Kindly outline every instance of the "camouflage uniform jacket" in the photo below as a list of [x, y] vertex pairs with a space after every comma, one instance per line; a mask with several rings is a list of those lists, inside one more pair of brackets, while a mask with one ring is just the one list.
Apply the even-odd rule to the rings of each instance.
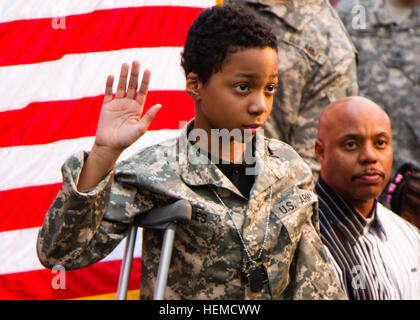
[[271, 25], [279, 41], [278, 52], [278, 61], [279, 83], [275, 98], [271, 115], [266, 124], [265, 130], [267, 136], [281, 140], [291, 145], [310, 166], [315, 174], [319, 173], [320, 167], [314, 153], [314, 144], [317, 134], [317, 127], [319, 116], [326, 105], [335, 100], [344, 96], [358, 95], [356, 60], [356, 52], [346, 31], [340, 19], [327, 0], [290, 0], [286, 1], [272, 0], [225, 0], [224, 3], [232, 3], [245, 4], [255, 9], [264, 20]]
[[420, 5], [415, 6], [408, 17], [401, 22], [394, 21], [383, 0], [366, 0], [360, 1], [346, 0], [337, 5], [337, 9], [345, 24], [359, 52], [359, 83], [361, 95], [368, 97], [383, 107], [390, 117], [392, 124], [394, 162], [392, 174], [405, 162], [410, 162], [420, 167], [420, 109], [419, 105], [420, 97]]
[[[135, 217], [155, 207], [169, 204], [180, 199], [186, 199], [192, 204], [193, 212], [190, 224], [179, 226], [176, 233], [166, 295], [167, 299], [271, 299], [332, 299], [345, 298], [320, 239], [316, 197], [312, 190], [312, 177], [309, 168], [290, 147], [279, 141], [260, 138], [258, 144], [263, 153], [256, 155], [256, 168], [260, 166], [261, 170], [256, 177], [249, 199], [245, 198], [214, 164], [200, 163], [202, 155], [196, 155], [200, 161], [191, 161], [189, 157], [196, 154], [198, 148], [186, 143], [187, 132], [185, 127], [180, 137], [148, 148], [117, 165], [96, 187], [85, 193], [79, 193], [75, 187], [87, 153], [81, 152], [69, 158], [62, 167], [63, 185], [49, 210], [38, 237], [37, 251], [40, 261], [48, 268], [58, 265], [71, 269], [84, 267], [102, 259], [125, 237], [128, 227]], [[246, 261], [242, 244], [229, 216], [208, 185], [212, 185], [231, 212], [254, 259], [263, 242], [269, 203], [269, 189], [272, 188], [272, 203], [267, 236], [262, 256], [262, 260], [267, 268], [272, 297], [266, 285], [260, 293], [252, 293], [247, 282], [242, 281], [239, 273]], [[162, 231], [144, 229], [143, 235], [141, 290], [141, 299], [152, 298], [162, 241]], [[180, 152], [182, 145], [187, 145], [188, 152]]]

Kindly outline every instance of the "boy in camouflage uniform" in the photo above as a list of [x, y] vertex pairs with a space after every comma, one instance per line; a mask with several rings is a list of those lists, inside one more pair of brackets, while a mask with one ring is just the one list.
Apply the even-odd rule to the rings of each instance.
[[[50, 208], [38, 238], [37, 252], [40, 260], [48, 269], [58, 264], [70, 269], [84, 267], [102, 259], [125, 237], [129, 225], [138, 215], [183, 198], [192, 204], [193, 212], [191, 223], [177, 228], [166, 294], [167, 299], [335, 299], [344, 298], [318, 234], [318, 219], [310, 169], [292, 148], [282, 142], [263, 138], [260, 131], [270, 112], [277, 80], [277, 45], [274, 33], [248, 10], [229, 6], [216, 6], [201, 13], [190, 28], [182, 57], [182, 65], [185, 69], [187, 93], [195, 100], [195, 119], [188, 123], [179, 137], [143, 150], [127, 160], [115, 165], [117, 157], [144, 133], [160, 107], [155, 105], [140, 119], [151, 73], [145, 70], [137, 96], [139, 64], [133, 61], [129, 83], [126, 89], [129, 65], [123, 64], [115, 99], [112, 99], [112, 76], [107, 79], [104, 102], [99, 121], [94, 145], [89, 153], [81, 152], [69, 158], [62, 168], [63, 186]], [[162, 232], [144, 229], [143, 236], [141, 299], [150, 299], [153, 295], [162, 238]], [[216, 148], [206, 137], [214, 138], [219, 128], [238, 133]], [[261, 270], [259, 281], [252, 283], [251, 272]]]

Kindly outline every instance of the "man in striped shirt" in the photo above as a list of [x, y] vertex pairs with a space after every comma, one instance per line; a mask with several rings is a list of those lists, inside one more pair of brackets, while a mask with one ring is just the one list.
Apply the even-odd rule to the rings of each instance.
[[377, 105], [368, 99], [360, 97], [347, 97], [330, 104], [324, 111], [319, 119], [318, 136], [315, 147], [316, 156], [321, 165], [320, 177], [315, 189], [319, 197], [320, 224], [322, 240], [331, 252], [344, 288], [348, 293], [350, 299], [420, 299], [420, 234], [418, 229], [380, 204], [376, 199], [385, 187], [390, 176], [393, 156], [392, 151], [391, 123], [387, 114]]

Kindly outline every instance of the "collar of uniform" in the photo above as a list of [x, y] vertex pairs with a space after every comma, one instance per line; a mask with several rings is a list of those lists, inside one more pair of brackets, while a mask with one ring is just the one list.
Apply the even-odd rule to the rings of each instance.
[[218, 187], [227, 189], [241, 196], [242, 196], [240, 192], [233, 184], [209, 158], [206, 152], [202, 150], [196, 145], [191, 143], [188, 138], [188, 134], [194, 123], [194, 119], [185, 125], [179, 137], [179, 145], [178, 150], [179, 156], [180, 174], [183, 181], [190, 186], [203, 186], [211, 184]]
[[303, 27], [311, 20], [313, 19], [322, 8], [321, 4], [325, 1], [323, 0], [291, 0], [283, 2], [280, 2], [276, 0], [242, 0], [248, 4], [259, 5], [263, 8], [260, 10], [270, 12], [275, 15], [283, 21], [288, 25], [294, 29], [298, 31], [302, 31]]
[[[180, 172], [182, 180], [187, 184], [193, 186], [202, 186], [211, 184], [217, 187], [227, 189], [243, 197], [241, 193], [225, 175], [221, 171], [215, 164], [210, 161], [206, 153], [201, 150], [195, 145], [191, 144], [188, 140], [188, 132], [192, 127], [195, 120], [191, 120], [184, 128], [181, 133], [179, 139], [179, 152]], [[256, 141], [255, 166], [249, 168], [249, 174], [255, 174], [256, 178], [250, 193], [250, 198], [252, 198], [276, 182], [281, 176], [280, 161], [274, 157], [270, 151], [268, 140], [264, 138], [263, 134], [257, 134]]]

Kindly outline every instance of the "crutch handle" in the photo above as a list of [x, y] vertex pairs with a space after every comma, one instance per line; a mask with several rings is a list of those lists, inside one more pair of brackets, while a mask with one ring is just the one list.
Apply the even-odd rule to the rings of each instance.
[[135, 219], [134, 224], [139, 227], [155, 229], [166, 229], [170, 223], [176, 221], [176, 222], [185, 224], [190, 222], [191, 219], [192, 209], [190, 202], [183, 200], [179, 200], [171, 204], [163, 207], [158, 207], [151, 210], [147, 212], [141, 214]]
[[117, 295], [117, 300], [125, 300], [127, 295], [128, 286], [137, 230], [138, 227], [156, 229], [165, 229], [165, 232], [157, 278], [157, 282], [153, 299], [160, 300], [164, 298], [173, 244], [176, 227], [176, 222], [186, 224], [191, 220], [192, 210], [191, 204], [185, 200], [179, 200], [171, 204], [163, 207], [155, 208], [145, 213], [140, 214], [130, 226], [124, 253], [119, 281]]

